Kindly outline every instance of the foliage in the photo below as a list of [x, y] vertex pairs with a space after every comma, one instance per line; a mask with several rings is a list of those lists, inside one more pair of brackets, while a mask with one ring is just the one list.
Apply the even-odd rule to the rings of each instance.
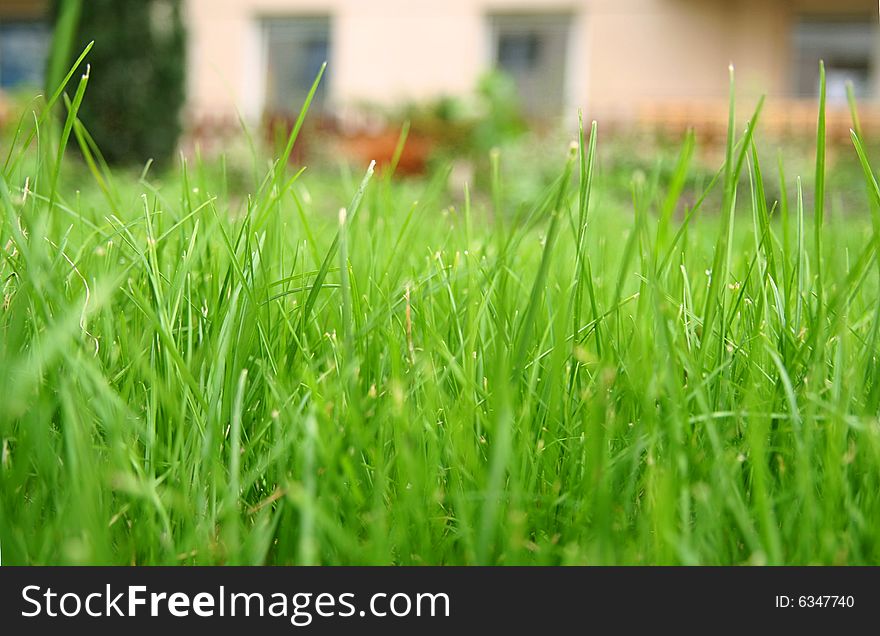
[[[182, 23], [182, 0], [90, 0], [83, 3], [74, 46], [69, 50], [80, 52], [90, 41], [95, 43], [86, 61], [91, 68], [92, 77], [88, 94], [82, 106], [80, 117], [107, 161], [111, 163], [143, 164], [150, 160], [160, 163], [166, 162], [174, 153], [181, 130], [180, 116], [185, 94], [185, 29]], [[63, 16], [69, 0], [56, 0], [56, 15]], [[56, 38], [68, 37], [60, 29]]]

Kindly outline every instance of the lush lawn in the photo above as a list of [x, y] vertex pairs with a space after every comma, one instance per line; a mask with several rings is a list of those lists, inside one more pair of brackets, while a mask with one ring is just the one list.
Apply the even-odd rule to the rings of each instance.
[[27, 120], [0, 174], [0, 370], [0, 529], [3, 563], [314, 563], [329, 564], [588, 563], [877, 563], [880, 559], [880, 383], [876, 184], [866, 179], [845, 210], [834, 207], [836, 182], [828, 179], [825, 213], [815, 211], [825, 172], [821, 163], [801, 198], [793, 173], [779, 183], [776, 155], [756, 151], [742, 125], [717, 178], [696, 176], [691, 143], [634, 178], [593, 170], [590, 130], [578, 151], [558, 148], [558, 177], [519, 202], [520, 180], [505, 176], [512, 160], [501, 153], [499, 176], [467, 196], [449, 187], [443, 170], [424, 180], [397, 181], [387, 169], [368, 175], [296, 173], [296, 167], [257, 161], [234, 179], [224, 164], [191, 161], [174, 172], [128, 176], [70, 157], [57, 161], [68, 130], [43, 128], [29, 143]]

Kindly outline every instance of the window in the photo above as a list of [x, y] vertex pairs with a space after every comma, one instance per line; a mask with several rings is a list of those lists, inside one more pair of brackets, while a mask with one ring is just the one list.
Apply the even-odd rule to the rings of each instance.
[[[264, 111], [275, 114], [298, 113], [323, 63], [328, 60], [330, 52], [330, 19], [325, 17], [304, 18], [275, 18], [263, 20], [262, 27], [265, 67], [265, 82]], [[318, 88], [310, 110], [320, 113], [326, 109], [327, 89], [327, 78], [326, 73]]]
[[50, 39], [50, 30], [44, 22], [36, 21], [0, 21], [0, 89], [11, 89], [24, 86], [35, 87], [42, 86]]
[[498, 40], [498, 57], [497, 62], [500, 67], [510, 72], [527, 72], [534, 69], [538, 65], [540, 40], [539, 36], [535, 32], [525, 33], [508, 33], [499, 33]]
[[829, 102], [842, 102], [846, 100], [846, 83], [852, 83], [856, 97], [864, 98], [872, 96], [875, 90], [874, 82], [879, 34], [875, 18], [835, 20], [803, 18], [796, 24], [794, 36], [796, 73], [796, 93], [803, 97], [815, 97], [818, 93], [818, 70], [819, 60], [825, 60], [827, 95]]
[[569, 40], [571, 15], [496, 15], [489, 18], [490, 33], [494, 66], [509, 75], [515, 82], [524, 108], [529, 115], [535, 117], [549, 117], [560, 114], [564, 106], [565, 96], [566, 62]]

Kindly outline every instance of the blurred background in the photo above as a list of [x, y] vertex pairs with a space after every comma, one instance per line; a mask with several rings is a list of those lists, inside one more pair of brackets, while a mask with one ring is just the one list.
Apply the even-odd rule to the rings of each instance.
[[[710, 145], [725, 135], [729, 63], [735, 64], [743, 117], [761, 93], [769, 97], [762, 124], [766, 136], [787, 139], [814, 134], [819, 60], [827, 66], [830, 135], [848, 140], [847, 85], [858, 98], [866, 136], [880, 131], [880, 34], [875, 0], [85, 0], [0, 0], [0, 126], [10, 126], [22, 104], [60, 77], [48, 64], [53, 45], [70, 65], [91, 39], [97, 43], [87, 59], [93, 72], [81, 117], [110, 162], [161, 160], [177, 151], [213, 153], [240, 138], [243, 122], [269, 142], [289, 130], [324, 60], [329, 67], [317, 91], [299, 154], [320, 153], [330, 142], [334, 152], [361, 159], [391, 157], [403, 122], [412, 124], [401, 170], [419, 172], [435, 153], [480, 153], [526, 131], [573, 131], [580, 108], [586, 120], [596, 119], [608, 134], [624, 137], [638, 131], [679, 137], [690, 126]], [[75, 26], [76, 37], [53, 44], [53, 27], [60, 22]]]

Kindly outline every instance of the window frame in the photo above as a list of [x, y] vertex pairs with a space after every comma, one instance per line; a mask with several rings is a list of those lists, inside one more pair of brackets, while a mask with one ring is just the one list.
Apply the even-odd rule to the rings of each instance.
[[[877, 99], [880, 88], [880, 29], [874, 17], [867, 15], [802, 14], [796, 17], [792, 26], [791, 37], [792, 60], [791, 87], [792, 93], [799, 98], [816, 98], [818, 94], [818, 61], [824, 59], [827, 77], [832, 77], [837, 70], [857, 69], [864, 64], [864, 92], [856, 96], [862, 99]], [[831, 101], [845, 101], [845, 96], [829, 96]], [[836, 34], [829, 33], [836, 25], [842, 29]], [[856, 38], [862, 40], [854, 48], [852, 44]]]
[[[330, 67], [334, 53], [334, 16], [329, 13], [285, 13], [281, 14], [258, 14], [253, 20], [258, 49], [258, 71], [256, 81], [252, 87], [257, 93], [255, 115], [261, 117], [284, 114], [296, 117], [302, 104], [291, 104], [288, 111], [282, 108], [271, 109], [269, 96], [270, 48], [270, 30], [273, 24], [279, 25], [283, 23], [295, 24], [300, 23], [307, 27], [309, 22], [314, 24], [313, 31], [326, 33], [326, 61]], [[310, 112], [322, 115], [328, 113], [333, 100], [333, 90], [326, 71], [310, 108]], [[305, 78], [301, 89], [304, 100], [315, 78]], [[308, 28], [304, 31], [313, 30]]]
[[[579, 36], [578, 28], [580, 24], [581, 16], [579, 12], [562, 8], [541, 10], [540, 8], [533, 11], [491, 11], [484, 14], [484, 22], [487, 34], [486, 55], [488, 69], [504, 70], [500, 63], [500, 47], [502, 34], [506, 29], [515, 32], [518, 28], [527, 31], [534, 28], [539, 34], [535, 52], [539, 58], [547, 42], [540, 36], [542, 31], [560, 28], [563, 32], [561, 73], [558, 99], [555, 106], [544, 109], [540, 107], [534, 112], [524, 103], [528, 116], [539, 119], [564, 117], [571, 100], [574, 87], [573, 73], [578, 56]], [[539, 59], [537, 65], [542, 65]]]

